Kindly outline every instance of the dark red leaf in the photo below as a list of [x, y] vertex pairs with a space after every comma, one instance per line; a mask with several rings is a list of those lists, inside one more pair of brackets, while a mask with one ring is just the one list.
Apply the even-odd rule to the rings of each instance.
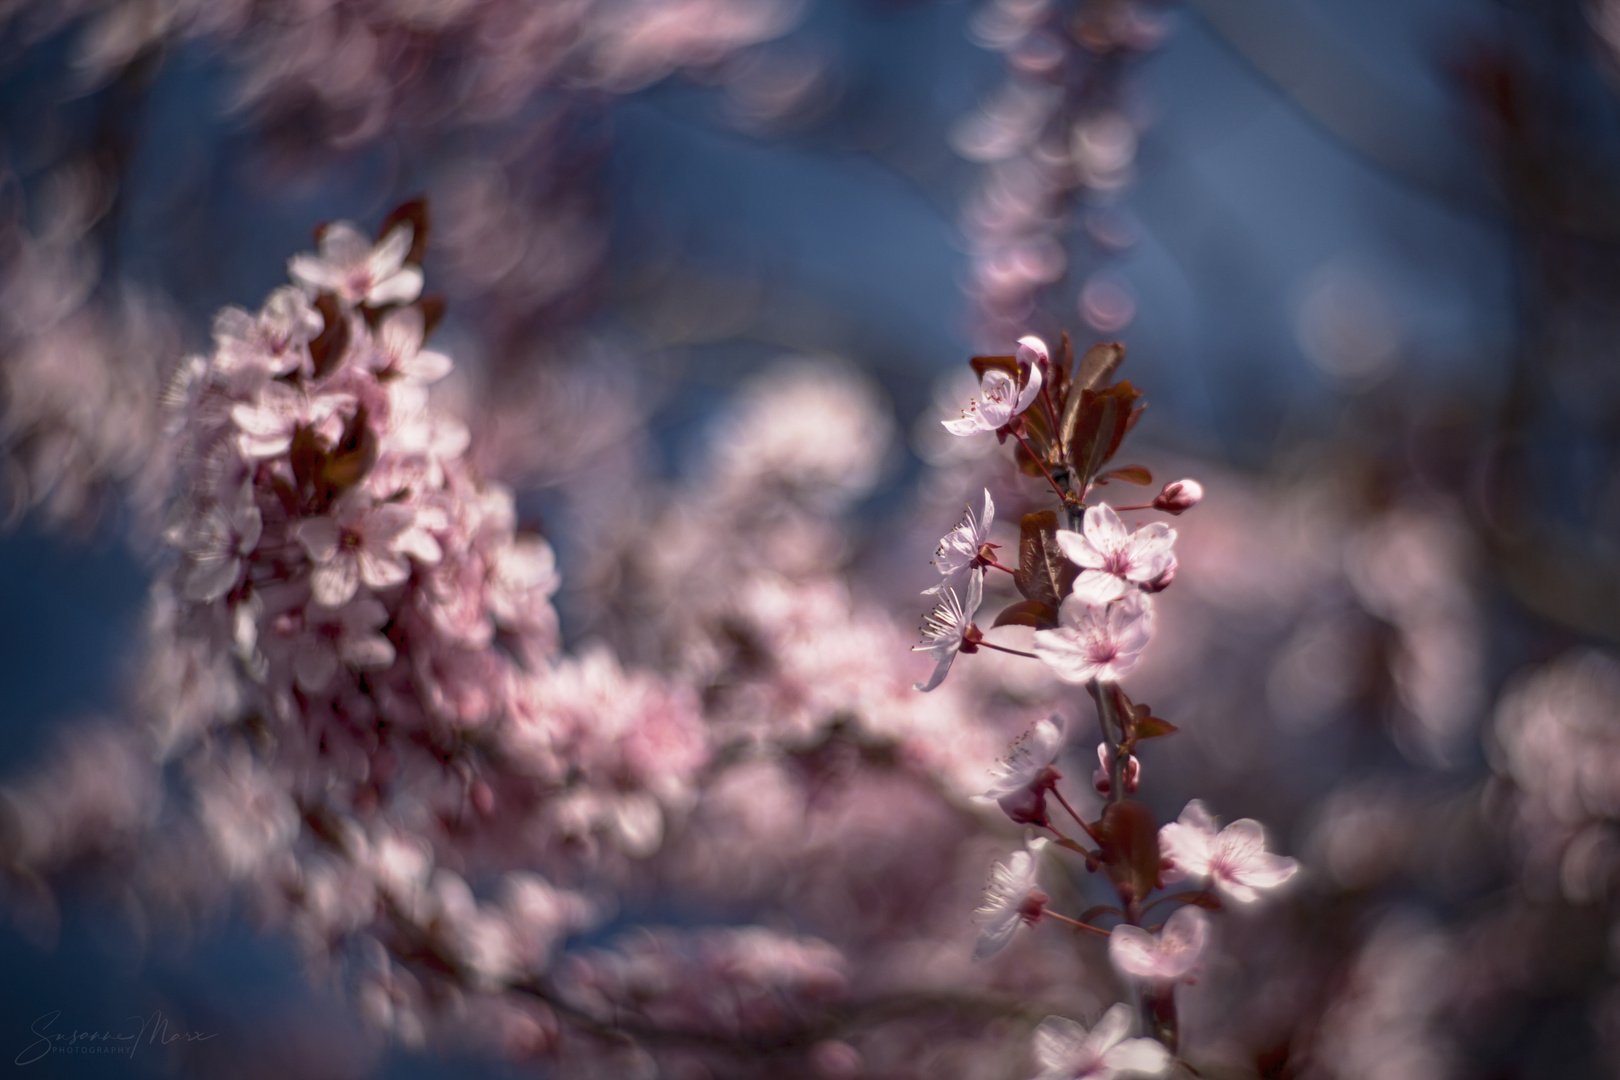
[[982, 380], [986, 372], [990, 370], [1001, 370], [1011, 375], [1016, 381], [1020, 373], [1020, 368], [1015, 356], [1008, 355], [1004, 356], [976, 356], [970, 359], [970, 365], [976, 376]]
[[1145, 467], [1133, 465], [1110, 470], [1098, 476], [1098, 481], [1119, 480], [1142, 486], [1149, 486], [1154, 482], [1151, 472]]
[[1058, 612], [1056, 608], [1037, 600], [1022, 600], [1014, 603], [1001, 611], [991, 626], [1020, 625], [1043, 629], [1051, 628], [1058, 625]]
[[1109, 804], [1103, 815], [1100, 832], [1104, 848], [1104, 858], [1109, 874], [1122, 894], [1128, 899], [1143, 900], [1157, 885], [1160, 872], [1160, 853], [1157, 824], [1151, 809], [1140, 801], [1127, 799]]
[[309, 344], [315, 378], [322, 378], [336, 368], [343, 357], [349, 342], [350, 332], [347, 320], [343, 317], [341, 307], [335, 295], [327, 291], [317, 296], [314, 305], [324, 319], [323, 331]]
[[424, 341], [430, 337], [443, 318], [447, 308], [446, 299], [442, 294], [435, 293], [423, 296], [417, 303], [423, 318], [423, 335]]
[[1014, 576], [1016, 586], [1027, 599], [1038, 602], [1056, 610], [1071, 588], [1079, 570], [1063, 554], [1056, 544], [1054, 535], [1058, 527], [1057, 513], [1049, 510], [1025, 515], [1021, 520], [1019, 556], [1019, 567]]

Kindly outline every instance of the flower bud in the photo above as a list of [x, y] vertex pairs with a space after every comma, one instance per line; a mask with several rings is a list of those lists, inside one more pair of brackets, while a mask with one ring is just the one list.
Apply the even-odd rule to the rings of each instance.
[[1195, 480], [1186, 478], [1166, 484], [1151, 505], [1156, 509], [1176, 516], [1196, 505], [1203, 497], [1204, 492], [1201, 484]]
[[[1111, 791], [1111, 769], [1114, 755], [1107, 743], [1099, 743], [1098, 748], [1099, 766], [1093, 773], [1093, 783], [1096, 790], [1105, 797]], [[1124, 785], [1127, 793], [1135, 793], [1138, 788], [1140, 776], [1140, 760], [1132, 754], [1127, 760], [1124, 773]]]

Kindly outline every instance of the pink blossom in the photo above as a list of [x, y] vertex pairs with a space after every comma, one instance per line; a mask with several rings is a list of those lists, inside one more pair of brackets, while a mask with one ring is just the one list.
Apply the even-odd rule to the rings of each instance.
[[[971, 508], [967, 509], [961, 522], [942, 539], [936, 553], [934, 564], [946, 580], [963, 569], [975, 566], [978, 562], [981, 549], [987, 541], [990, 527], [994, 519], [995, 508], [990, 492], [985, 489], [982, 513], [975, 515]], [[924, 591], [925, 595], [936, 595], [946, 586], [943, 579], [940, 584]]]
[[935, 689], [944, 679], [973, 626], [973, 618], [982, 600], [982, 571], [976, 570], [971, 574], [968, 582], [966, 604], [959, 600], [954, 588], [947, 588], [934, 610], [927, 617], [922, 629], [923, 643], [913, 647], [912, 651], [927, 651], [936, 663], [936, 669], [926, 684], [916, 683], [914, 689], [925, 692]]
[[345, 414], [352, 414], [357, 403], [352, 393], [321, 391], [312, 392], [277, 381], [271, 381], [264, 384], [253, 401], [238, 404], [231, 408], [230, 417], [240, 431], [237, 440], [241, 454], [247, 459], [263, 459], [279, 456], [290, 448], [294, 434], [300, 427], [311, 427], [332, 446], [342, 434]]
[[383, 318], [378, 328], [375, 344], [374, 368], [380, 376], [401, 378], [419, 384], [433, 383], [449, 374], [453, 367], [450, 357], [442, 353], [422, 349], [424, 338], [424, 316], [419, 306], [411, 305], [394, 309]]
[[436, 539], [418, 523], [416, 508], [406, 503], [373, 504], [362, 496], [347, 496], [329, 515], [305, 520], [296, 525], [295, 534], [315, 566], [310, 581], [315, 602], [333, 608], [353, 598], [360, 584], [376, 591], [401, 584], [410, 577], [410, 558], [427, 565], [436, 564], [443, 555]]
[[1007, 862], [994, 864], [982, 904], [974, 911], [974, 920], [982, 927], [974, 952], [974, 959], [984, 959], [1000, 951], [1009, 943], [1020, 925], [1037, 921], [1048, 898], [1038, 887], [1038, 859], [1048, 840], [1033, 836], [1026, 841], [1026, 849], [1013, 853]]
[[1124, 976], [1147, 982], [1168, 983], [1184, 978], [1198, 961], [1206, 944], [1208, 933], [1208, 917], [1201, 908], [1187, 906], [1179, 909], [1167, 920], [1159, 934], [1155, 935], [1138, 926], [1122, 924], [1111, 931], [1108, 954], [1114, 967]]
[[1033, 651], [1060, 679], [1073, 684], [1083, 684], [1095, 679], [1104, 682], [1118, 681], [1134, 669], [1151, 636], [1153, 624], [1152, 599], [1139, 591], [1133, 591], [1104, 606], [1090, 605], [1082, 597], [1072, 594], [1060, 606], [1060, 625], [1057, 629], [1036, 631], [1033, 638]]
[[1298, 870], [1297, 860], [1266, 852], [1263, 826], [1253, 819], [1240, 819], [1217, 832], [1216, 823], [1200, 800], [1193, 800], [1187, 804], [1177, 822], [1165, 824], [1160, 831], [1160, 846], [1163, 857], [1172, 863], [1179, 874], [1198, 881], [1208, 880], [1226, 896], [1239, 903], [1250, 903], [1259, 898], [1259, 891], [1278, 887], [1292, 878]]
[[214, 601], [234, 588], [240, 578], [243, 561], [256, 548], [262, 533], [262, 514], [254, 502], [250, 485], [235, 494], [230, 505], [216, 503], [184, 525], [177, 535], [171, 533], [170, 542], [186, 551], [186, 559], [182, 576], [181, 593], [187, 600], [206, 603]]
[[1153, 1039], [1128, 1037], [1135, 1026], [1133, 1009], [1120, 1002], [1109, 1009], [1090, 1032], [1077, 1022], [1063, 1017], [1049, 1016], [1037, 1027], [1034, 1036], [1034, 1052], [1042, 1070], [1034, 1080], [1108, 1080], [1123, 1075], [1150, 1077], [1163, 1076], [1170, 1068], [1171, 1058], [1165, 1047]]
[[1012, 820], [1019, 823], [1040, 824], [1046, 820], [1045, 795], [1062, 775], [1052, 766], [1063, 746], [1065, 721], [1061, 714], [1037, 721], [1033, 728], [1014, 741], [1005, 757], [991, 767], [992, 784], [980, 798], [996, 801]]
[[404, 262], [412, 246], [413, 228], [405, 222], [397, 226], [375, 246], [351, 223], [337, 222], [327, 227], [319, 237], [319, 255], [299, 254], [289, 259], [288, 268], [293, 279], [313, 291], [331, 291], [347, 304], [365, 304], [375, 307], [412, 302], [420, 294], [423, 282], [421, 270]]
[[309, 359], [308, 343], [322, 332], [323, 320], [300, 289], [284, 286], [273, 291], [256, 317], [238, 307], [226, 307], [215, 316], [213, 331], [216, 348], [214, 362], [216, 369], [225, 375], [259, 379], [287, 374], [305, 367]]
[[386, 669], [395, 659], [394, 645], [379, 631], [390, 620], [387, 610], [373, 598], [355, 598], [334, 610], [311, 604], [303, 613], [303, 630], [294, 647], [292, 662], [297, 685], [308, 693], [326, 690], [342, 665], [361, 671]]
[[1036, 361], [1037, 352], [1020, 342], [1019, 355], [1020, 374], [1017, 380], [1005, 370], [994, 368], [987, 370], [981, 378], [979, 394], [970, 400], [959, 419], [942, 421], [946, 429], [955, 435], [964, 436], [987, 431], [996, 431], [1027, 409], [1039, 393], [1043, 378], [1041, 367]]
[[1128, 531], [1113, 509], [1105, 503], [1086, 509], [1081, 533], [1060, 529], [1056, 534], [1058, 545], [1069, 560], [1083, 569], [1074, 584], [1073, 594], [1092, 604], [1104, 604], [1125, 594], [1133, 584], [1146, 586], [1175, 569], [1176, 561], [1172, 549], [1177, 533], [1162, 522], [1156, 522], [1134, 532]]

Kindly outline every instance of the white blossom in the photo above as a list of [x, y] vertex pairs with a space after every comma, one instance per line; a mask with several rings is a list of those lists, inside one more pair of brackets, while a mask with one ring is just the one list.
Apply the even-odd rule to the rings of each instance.
[[973, 618], [982, 600], [982, 571], [974, 571], [969, 578], [965, 605], [958, 597], [954, 588], [947, 588], [933, 611], [926, 618], [922, 631], [923, 641], [911, 651], [927, 651], [936, 663], [936, 669], [926, 684], [917, 682], [915, 689], [926, 692], [934, 689], [943, 681], [973, 624]]
[[1134, 585], [1150, 584], [1175, 568], [1176, 562], [1172, 549], [1177, 533], [1162, 522], [1153, 523], [1134, 532], [1129, 531], [1112, 508], [1105, 503], [1086, 509], [1081, 532], [1058, 530], [1055, 535], [1058, 545], [1068, 559], [1082, 568], [1073, 588], [1074, 594], [1092, 604], [1104, 604], [1122, 596]]
[[1090, 1032], [1077, 1022], [1063, 1017], [1049, 1016], [1037, 1027], [1034, 1036], [1034, 1052], [1042, 1070], [1034, 1080], [1110, 1080], [1118, 1076], [1159, 1077], [1168, 1071], [1172, 1059], [1165, 1047], [1153, 1039], [1128, 1037], [1135, 1026], [1131, 1006], [1121, 1003], [1110, 1008]]
[[1090, 605], [1082, 597], [1072, 594], [1063, 601], [1059, 611], [1060, 626], [1056, 629], [1036, 631], [1033, 638], [1033, 651], [1060, 679], [1073, 684], [1083, 684], [1095, 679], [1105, 682], [1118, 681], [1133, 670], [1152, 634], [1153, 608], [1150, 596], [1134, 590], [1105, 606]]
[[962, 570], [974, 566], [982, 547], [987, 541], [989, 530], [994, 518], [995, 506], [987, 488], [984, 492], [983, 510], [977, 516], [969, 506], [960, 523], [942, 538], [933, 563], [944, 577], [940, 583], [925, 591], [924, 595], [936, 595], [944, 589], [946, 580]]
[[974, 920], [981, 928], [974, 952], [974, 959], [984, 959], [1000, 951], [1009, 943], [1020, 925], [1037, 920], [1048, 897], [1038, 889], [1038, 859], [1048, 840], [1040, 837], [1030, 837], [1024, 850], [1013, 853], [1007, 862], [994, 864], [982, 903], [974, 912]]
[[1208, 917], [1201, 908], [1186, 906], [1176, 911], [1156, 935], [1138, 926], [1121, 924], [1111, 932], [1109, 944], [1110, 961], [1120, 974], [1142, 981], [1164, 983], [1176, 981], [1186, 976], [1200, 958], [1208, 938]]
[[1187, 804], [1177, 822], [1167, 824], [1160, 829], [1160, 851], [1180, 875], [1199, 881], [1208, 880], [1227, 897], [1241, 903], [1250, 903], [1259, 898], [1259, 891], [1280, 886], [1292, 878], [1299, 868], [1295, 859], [1266, 852], [1263, 826], [1253, 819], [1240, 819], [1217, 832], [1216, 823], [1200, 800], [1193, 800]]
[[[1007, 371], [997, 368], [987, 369], [981, 378], [979, 394], [970, 400], [958, 419], [942, 421], [946, 429], [955, 435], [963, 436], [1000, 429], [1013, 418], [1026, 410], [1040, 392], [1043, 380], [1041, 365], [1036, 361], [1047, 353], [1039, 338], [1028, 337], [1021, 340], [1018, 351], [1019, 375], [1017, 379]], [[1040, 344], [1039, 352], [1026, 343]]]

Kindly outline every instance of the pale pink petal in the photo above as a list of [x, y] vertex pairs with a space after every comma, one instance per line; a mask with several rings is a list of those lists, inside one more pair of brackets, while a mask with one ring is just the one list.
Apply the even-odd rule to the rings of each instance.
[[1104, 1067], [1118, 1073], [1127, 1073], [1145, 1077], [1159, 1077], [1169, 1070], [1173, 1059], [1165, 1046], [1152, 1038], [1134, 1038], [1125, 1040], [1107, 1052], [1103, 1060]]
[[1057, 530], [1053, 535], [1064, 556], [1079, 567], [1090, 569], [1101, 569], [1106, 563], [1106, 555], [1100, 551], [1082, 534], [1071, 530]]
[[341, 648], [343, 660], [354, 667], [363, 670], [378, 670], [387, 668], [393, 663], [396, 653], [393, 645], [387, 638], [379, 634], [369, 634], [343, 640]]
[[338, 664], [336, 656], [323, 642], [306, 638], [297, 647], [293, 658], [294, 676], [299, 687], [310, 693], [322, 691], [328, 686], [337, 672]]
[[1049, 1016], [1038, 1025], [1033, 1038], [1033, 1047], [1036, 1059], [1041, 1065], [1043, 1074], [1057, 1075], [1066, 1069], [1073, 1075], [1073, 1064], [1078, 1061], [1087, 1037], [1086, 1029], [1078, 1023], [1065, 1017]]
[[1029, 373], [1024, 386], [1018, 397], [1012, 413], [1019, 414], [1025, 411], [1039, 393], [1043, 382], [1042, 369], [1037, 365], [1030, 365], [1027, 369]]
[[410, 568], [407, 558], [374, 551], [368, 548], [361, 548], [356, 555], [360, 579], [371, 589], [384, 589], [401, 584], [410, 578]]
[[1131, 589], [1130, 583], [1117, 576], [1097, 569], [1086, 569], [1078, 576], [1072, 588], [1072, 595], [1089, 605], [1100, 608], [1121, 597]]
[[211, 603], [229, 591], [236, 583], [239, 576], [241, 564], [237, 558], [225, 558], [213, 552], [194, 556], [194, 562], [186, 572], [182, 593], [185, 599], [201, 603]]
[[317, 565], [311, 576], [311, 594], [316, 603], [328, 607], [338, 607], [354, 596], [359, 586], [359, 573], [356, 558], [352, 555], [340, 553], [330, 561]]
[[334, 265], [317, 256], [305, 253], [301, 253], [289, 259], [288, 267], [289, 275], [296, 281], [316, 292], [339, 291], [347, 279], [347, 272], [342, 268]]
[[1107, 553], [1118, 551], [1127, 543], [1130, 534], [1112, 507], [1105, 503], [1101, 503], [1086, 510], [1082, 526], [1086, 538], [1097, 550]]
[[1101, 1017], [1086, 1039], [1082, 1053], [1087, 1058], [1100, 1059], [1129, 1035], [1134, 1025], [1134, 1018], [1131, 1009], [1123, 1004], [1116, 1004]]
[[340, 526], [330, 517], [320, 517], [305, 520], [299, 523], [294, 530], [296, 537], [311, 559], [319, 564], [331, 561], [336, 555], [342, 539]]
[[402, 222], [394, 227], [375, 247], [370, 249], [366, 257], [366, 267], [372, 280], [379, 281], [392, 275], [401, 269], [414, 241], [414, 228], [410, 223]]
[[423, 285], [423, 276], [421, 271], [413, 266], [404, 266], [396, 272], [375, 283], [368, 292], [365, 298], [366, 302], [373, 307], [391, 304], [403, 304], [412, 302], [420, 295]]

